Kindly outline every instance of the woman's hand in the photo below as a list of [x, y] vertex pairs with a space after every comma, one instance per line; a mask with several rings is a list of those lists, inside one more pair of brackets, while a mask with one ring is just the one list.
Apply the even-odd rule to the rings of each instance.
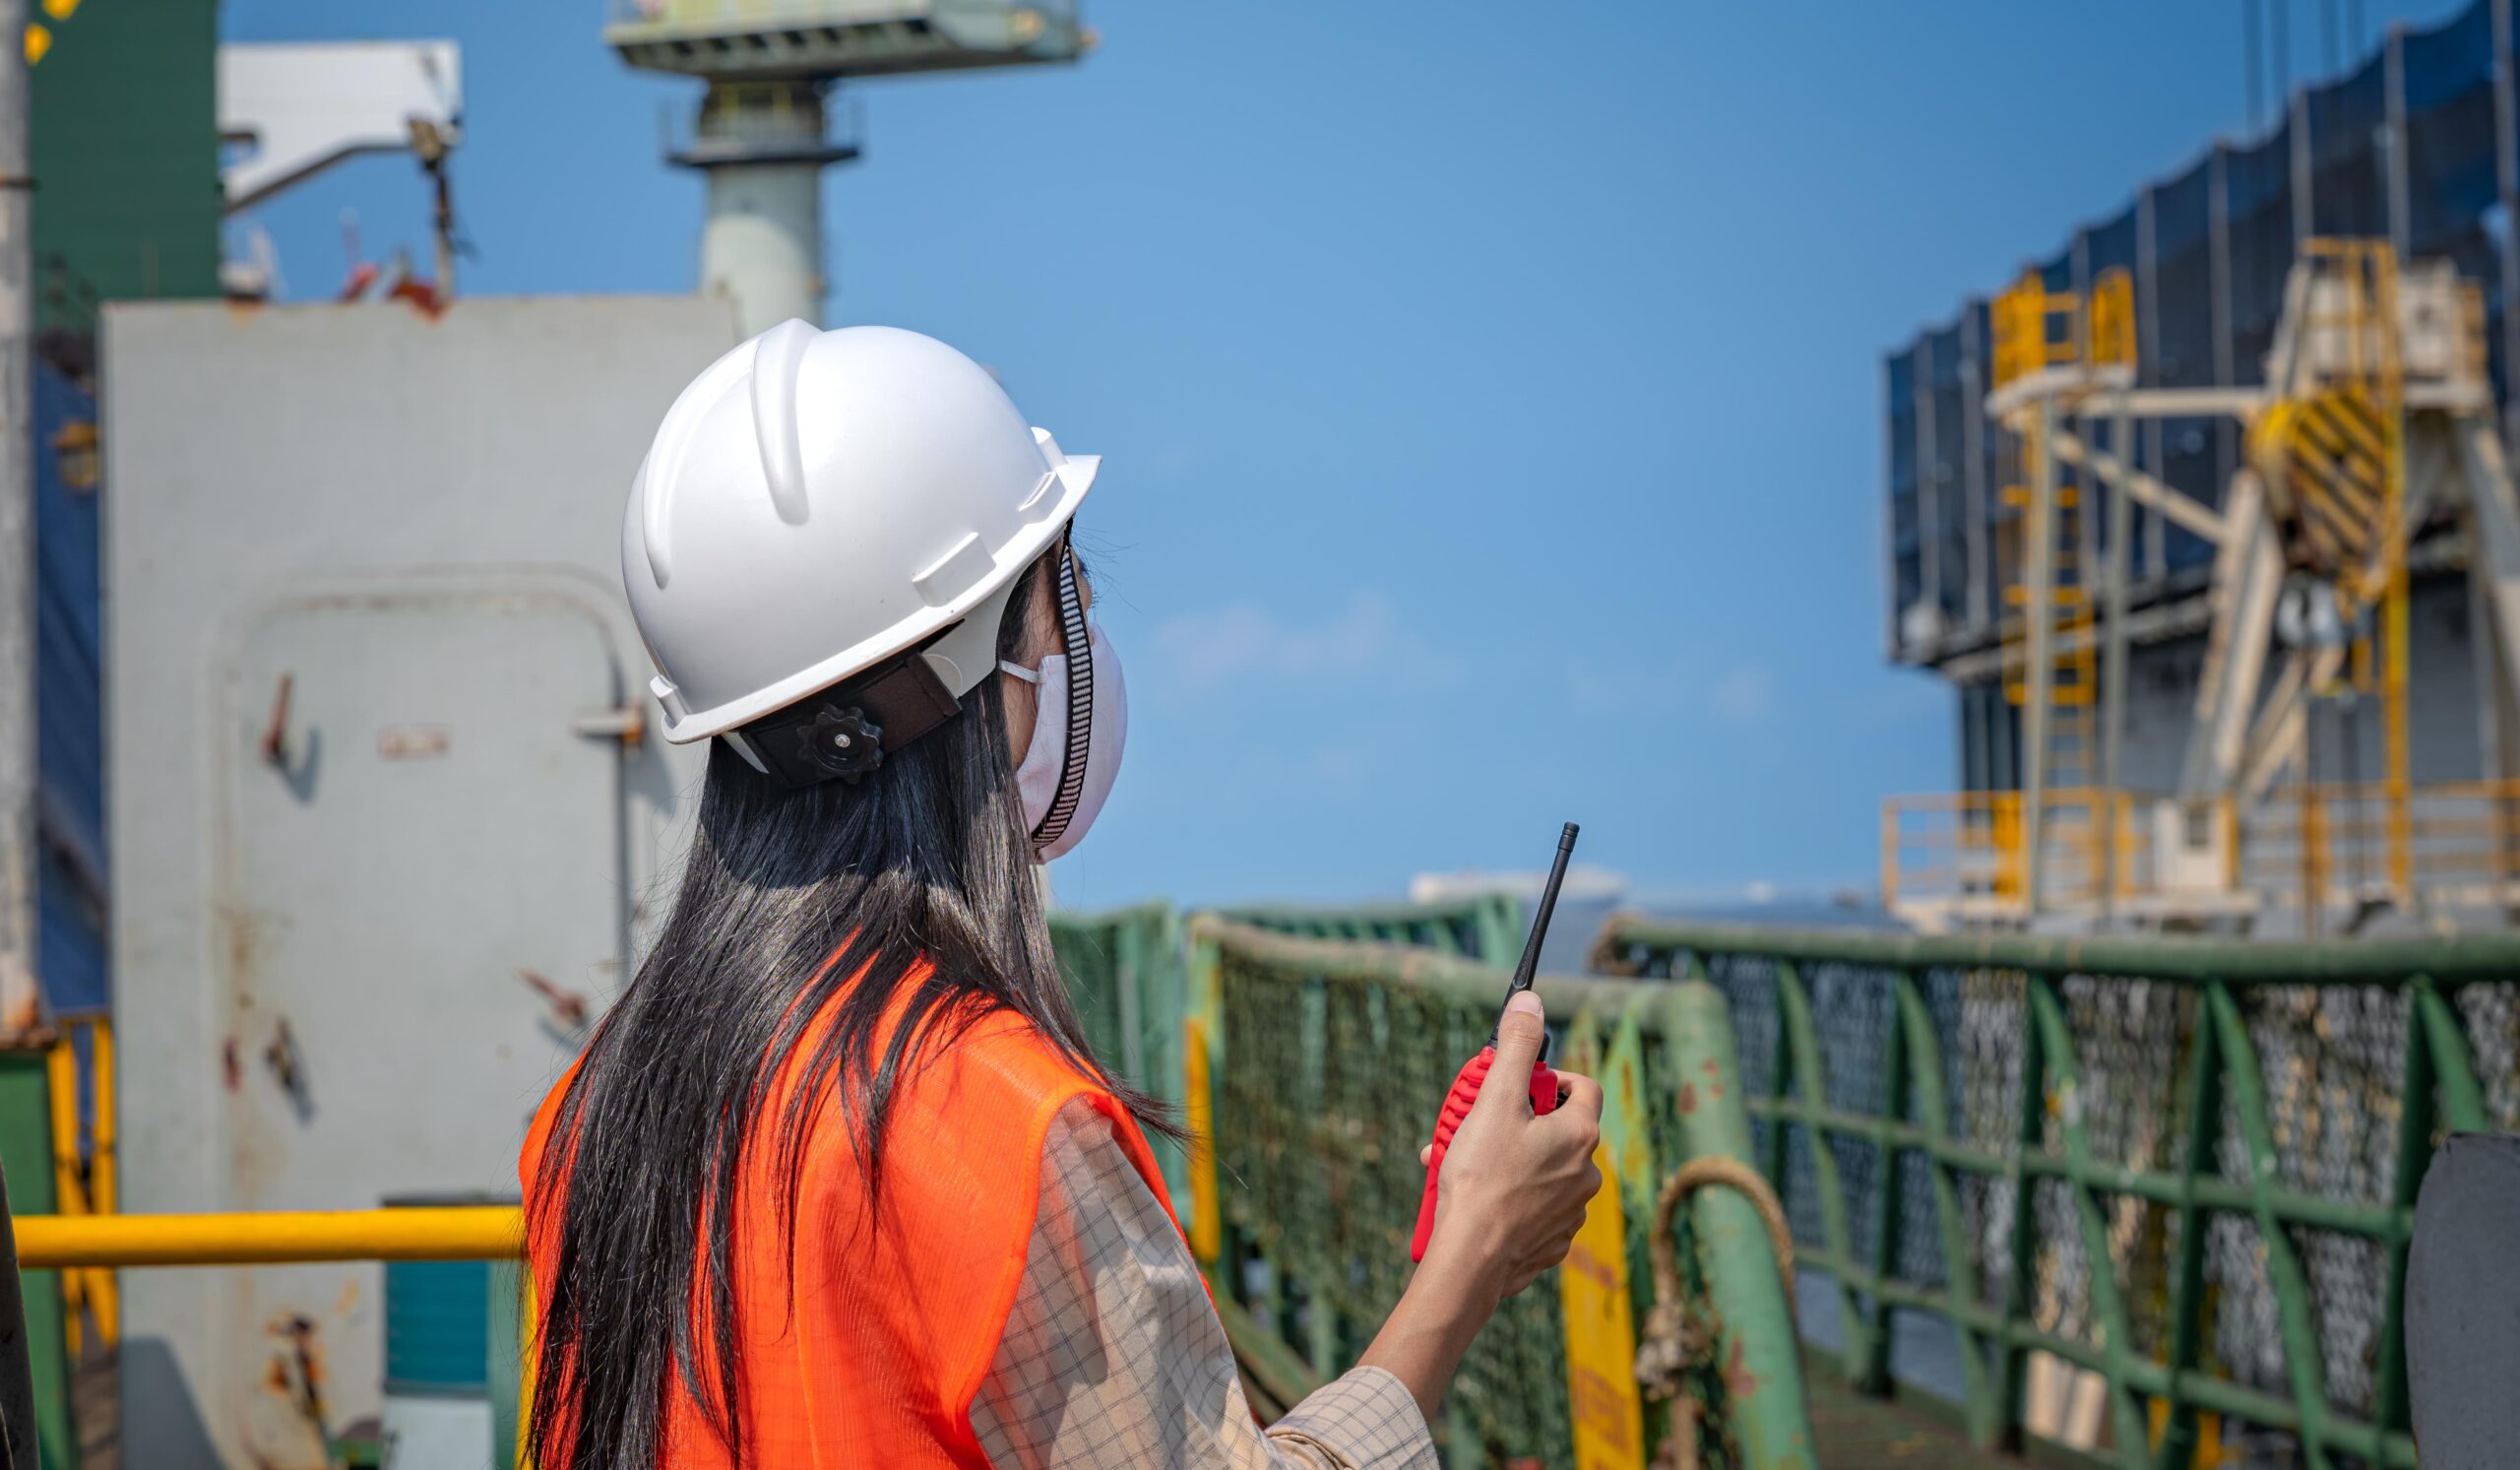
[[[1495, 1058], [1485, 1083], [1446, 1151], [1427, 1261], [1446, 1255], [1448, 1264], [1493, 1286], [1497, 1302], [1516, 1293], [1564, 1258], [1603, 1179], [1592, 1158], [1599, 1138], [1602, 1093], [1592, 1078], [1561, 1072], [1564, 1100], [1545, 1118], [1533, 1115], [1526, 1081], [1542, 1050], [1545, 1018], [1539, 996], [1528, 991], [1513, 996], [1499, 1021]], [[1431, 1144], [1420, 1151], [1421, 1166], [1431, 1153]]]
[[1545, 1036], [1544, 1013], [1538, 997], [1527, 991], [1513, 997], [1499, 1022], [1495, 1059], [1476, 1101], [1446, 1149], [1430, 1245], [1401, 1301], [1359, 1363], [1392, 1372], [1408, 1386], [1429, 1424], [1471, 1340], [1503, 1301], [1564, 1258], [1602, 1179], [1591, 1158], [1599, 1137], [1602, 1093], [1591, 1078], [1561, 1073], [1565, 1100], [1546, 1117], [1534, 1116], [1527, 1082]]

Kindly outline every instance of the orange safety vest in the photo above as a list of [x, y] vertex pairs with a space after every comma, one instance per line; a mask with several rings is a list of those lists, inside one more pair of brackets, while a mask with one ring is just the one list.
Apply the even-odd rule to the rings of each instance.
[[[779, 1228], [781, 1182], [773, 1147], [748, 1148], [734, 1224], [739, 1375], [736, 1404], [747, 1467], [987, 1466], [968, 1412], [994, 1359], [1026, 1263], [1035, 1221], [1042, 1148], [1052, 1119], [1068, 1102], [1082, 1097], [1110, 1118], [1124, 1151], [1170, 1214], [1165, 1183], [1142, 1132], [1114, 1097], [1080, 1073], [1021, 1016], [1003, 1011], [980, 1021], [897, 1087], [886, 1135], [880, 1216], [870, 1219], [861, 1173], [838, 1108], [828, 1110], [808, 1143], [794, 1218], [793, 1282]], [[677, 1374], [668, 1398], [665, 1464], [710, 1470], [736, 1468]], [[520, 1168], [528, 1202], [568, 1077], [543, 1102], [524, 1146]], [[817, 1035], [808, 1031], [755, 1117], [775, 1128]], [[529, 1229], [527, 1254], [539, 1302], [548, 1302], [558, 1241]], [[903, 981], [905, 994], [926, 976], [923, 966]]]

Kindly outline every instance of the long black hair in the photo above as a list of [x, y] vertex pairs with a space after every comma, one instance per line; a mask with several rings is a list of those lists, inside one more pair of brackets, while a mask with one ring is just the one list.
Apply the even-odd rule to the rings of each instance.
[[[528, 1449], [541, 1470], [646, 1470], [662, 1462], [668, 1393], [689, 1391], [736, 1464], [741, 1463], [732, 1208], [749, 1151], [769, 1146], [786, 1184], [781, 1223], [789, 1252], [805, 1149], [827, 1107], [836, 1103], [872, 1192], [880, 1186], [886, 1121], [898, 1088], [925, 1056], [991, 1012], [1013, 1011], [1154, 1130], [1175, 1131], [1158, 1105], [1110, 1076], [1093, 1059], [1056, 969], [1009, 751], [998, 678], [992, 673], [963, 699], [963, 713], [895, 752], [861, 782], [781, 791], [721, 741], [713, 741], [691, 852], [673, 907], [644, 963], [598, 1027], [557, 1109], [528, 1203], [528, 1227], [556, 1264], [542, 1288]], [[999, 631], [1000, 657], [1018, 658], [1042, 566], [1022, 573]], [[789, 1102], [765, 1118], [781, 1070], [812, 1032]], [[694, 1314], [705, 1254], [706, 1309]], [[898, 1003], [903, 1012], [887, 1036], [883, 1018]]]

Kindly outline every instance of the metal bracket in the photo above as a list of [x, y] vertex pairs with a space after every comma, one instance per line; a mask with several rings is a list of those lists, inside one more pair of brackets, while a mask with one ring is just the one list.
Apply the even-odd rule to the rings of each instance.
[[645, 711], [642, 705], [630, 704], [621, 706], [584, 712], [572, 719], [572, 733], [582, 737], [617, 739], [624, 747], [642, 744], [645, 731]]

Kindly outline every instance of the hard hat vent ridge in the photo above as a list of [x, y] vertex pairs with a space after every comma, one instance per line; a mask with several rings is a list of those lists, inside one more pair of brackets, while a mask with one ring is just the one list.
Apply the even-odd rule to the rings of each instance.
[[668, 410], [634, 483], [633, 501], [639, 507], [646, 561], [657, 590], [668, 586], [672, 557], [669, 522], [675, 487], [685, 479], [685, 463], [701, 424], [750, 362], [749, 343], [725, 352], [687, 387]]
[[805, 322], [792, 318], [774, 327], [757, 339], [750, 372], [750, 397], [754, 427], [769, 494], [783, 523], [801, 526], [808, 518], [809, 510], [797, 409], [798, 385], [803, 358], [818, 334]]

